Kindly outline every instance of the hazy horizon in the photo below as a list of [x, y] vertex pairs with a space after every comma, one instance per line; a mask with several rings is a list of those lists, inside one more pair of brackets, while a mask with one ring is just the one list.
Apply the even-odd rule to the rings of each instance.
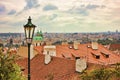
[[62, 0], [20, 0], [19, 2], [16, 0], [0, 0], [0, 33], [24, 33], [23, 24], [24, 26], [27, 22], [28, 17], [31, 16], [32, 20], [32, 23], [36, 25], [37, 26], [36, 31], [41, 29], [43, 32], [54, 33], [78, 33], [101, 32], [105, 32], [109, 31], [114, 32], [117, 30], [120, 31], [120, 14], [119, 16], [120, 10], [120, 1], [118, 0], [68, 0], [70, 1]]

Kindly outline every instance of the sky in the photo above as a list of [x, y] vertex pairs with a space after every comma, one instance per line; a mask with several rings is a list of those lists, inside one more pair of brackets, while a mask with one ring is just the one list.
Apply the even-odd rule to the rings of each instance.
[[69, 32], [67, 33], [76, 32], [97, 32], [116, 31], [116, 30], [120, 31], [120, 0], [0, 0], [0, 33], [4, 33], [8, 32], [15, 33], [24, 32], [24, 28], [23, 27], [27, 22], [28, 17], [31, 16], [32, 20], [32, 23], [37, 26], [36, 31], [38, 30], [42, 30], [44, 32]]

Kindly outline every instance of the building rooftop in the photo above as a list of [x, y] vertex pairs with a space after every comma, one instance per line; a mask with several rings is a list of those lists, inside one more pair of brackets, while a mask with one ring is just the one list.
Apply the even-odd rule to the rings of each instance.
[[[85, 60], [89, 63], [99, 64], [103, 65], [114, 64], [120, 62], [120, 60], [119, 55], [114, 54], [114, 53], [106, 48], [102, 45], [98, 44], [98, 49], [92, 49], [92, 45], [90, 44], [78, 44], [78, 49], [73, 49], [75, 48], [71, 45], [57, 45], [55, 49], [56, 49], [56, 57], [62, 58], [66, 58], [72, 60], [74, 60], [79, 57], [80, 58], [82, 58], [87, 59]], [[17, 54], [23, 57], [27, 58], [28, 53], [27, 51], [27, 47], [20, 47]], [[44, 52], [44, 47], [46, 46], [35, 46], [34, 48], [34, 52], [35, 56], [38, 52], [38, 54], [43, 54]]]
[[[111, 51], [106, 48], [102, 45], [98, 44], [98, 49], [92, 49], [92, 45], [90, 44], [78, 44], [78, 49], [74, 49], [74, 47], [71, 48], [70, 46], [72, 45], [57, 45], [56, 48], [56, 57], [65, 58], [67, 58], [73, 60], [78, 57], [86, 59], [88, 63], [100, 64], [103, 65], [114, 64], [120, 62], [120, 60], [119, 56], [115, 54]], [[33, 48], [36, 49], [39, 53], [43, 53], [44, 50], [43, 49], [44, 46], [37, 46]]]
[[34, 41], [42, 41], [43, 39], [43, 35], [42, 31], [37, 31], [37, 32], [33, 38]]
[[109, 49], [114, 51], [115, 50], [120, 50], [120, 44], [111, 44], [109, 48]]
[[[47, 80], [45, 79], [49, 80], [47, 79], [51, 76], [53, 76], [54, 80], [71, 80], [73, 78], [78, 76], [79, 74], [78, 75], [75, 71], [75, 62], [74, 60], [70, 60], [62, 58], [56, 57], [52, 57], [52, 61], [48, 64], [46, 64], [44, 63], [45, 55], [41, 54], [37, 54], [31, 61], [31, 80]], [[20, 65], [24, 67], [21, 67], [25, 69], [24, 71], [24, 74], [28, 75], [27, 74], [27, 68], [26, 61], [28, 60], [25, 59], [21, 60], [20, 62], [20, 60], [16, 62]], [[78, 79], [77, 79], [75, 80], [80, 80]]]
[[[93, 49], [91, 44], [78, 44], [77, 48], [75, 48], [75, 50], [73, 45], [57, 45], [56, 48], [56, 56], [51, 56], [51, 61], [47, 64], [45, 64], [45, 55], [43, 54], [44, 50], [44, 46], [36, 46], [35, 45], [34, 50], [39, 53], [35, 55], [31, 60], [31, 80], [49, 80], [47, 79], [51, 77], [55, 78], [52, 80], [80, 80], [79, 78], [79, 74], [75, 71], [76, 66], [75, 66], [77, 57], [78, 58], [87, 60], [88, 65], [88, 69], [93, 69], [94, 66], [92, 65], [97, 65], [97, 67], [104, 65], [114, 64], [120, 62], [119, 56], [116, 55], [102, 45], [98, 44], [97, 49]], [[21, 67], [23, 71], [24, 69], [24, 74], [27, 75], [27, 58], [24, 58], [17, 61], [17, 62]], [[91, 65], [93, 66], [90, 66]]]

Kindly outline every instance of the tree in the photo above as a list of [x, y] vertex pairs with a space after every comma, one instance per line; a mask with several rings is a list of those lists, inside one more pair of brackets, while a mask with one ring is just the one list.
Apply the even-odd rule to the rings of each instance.
[[81, 77], [82, 79], [83, 80], [92, 80], [92, 78], [91, 74], [85, 71], [84, 71]]
[[3, 45], [4, 44], [0, 43], [0, 47], [3, 47]]
[[110, 79], [112, 75], [112, 71], [108, 69], [102, 68], [101, 69], [97, 69], [92, 72], [92, 76], [93, 80], [110, 80]]
[[120, 80], [120, 63], [118, 63], [115, 65], [115, 69], [114, 67], [112, 74], [113, 75], [112, 78], [116, 80]]
[[82, 77], [82, 80], [110, 80], [112, 75], [112, 71], [108, 69], [102, 68], [98, 69], [96, 69], [90, 72], [88, 72], [84, 73], [81, 77]]
[[95, 69], [91, 71], [83, 71], [85, 72], [81, 75], [81, 79], [84, 80], [120, 80], [120, 63], [115, 64], [115, 67], [113, 68], [114, 67], [110, 68], [105, 68], [103, 67], [99, 69]]
[[97, 42], [103, 45], [113, 44], [112, 43], [114, 42], [112, 41], [107, 38], [108, 39], [100, 40], [99, 38]]
[[15, 59], [16, 55], [14, 54], [10, 54], [10, 53], [8, 50], [7, 53], [3, 53], [1, 48], [0, 53], [0, 80], [26, 80], [26, 79], [22, 74], [19, 66], [15, 63]]

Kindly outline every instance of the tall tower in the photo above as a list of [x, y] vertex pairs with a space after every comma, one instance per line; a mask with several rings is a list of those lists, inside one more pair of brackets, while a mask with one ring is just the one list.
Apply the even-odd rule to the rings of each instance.
[[33, 43], [35, 46], [39, 46], [42, 45], [43, 41], [43, 34], [41, 30], [38, 30], [34, 37], [33, 38]]

